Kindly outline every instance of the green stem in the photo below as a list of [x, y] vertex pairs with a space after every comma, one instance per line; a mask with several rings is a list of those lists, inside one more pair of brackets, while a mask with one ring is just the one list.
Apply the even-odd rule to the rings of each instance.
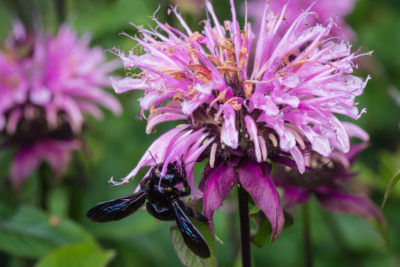
[[81, 157], [74, 157], [72, 164], [75, 168], [74, 175], [67, 178], [68, 191], [69, 197], [69, 217], [74, 220], [81, 223], [84, 218], [83, 216], [84, 212], [82, 208], [83, 208], [83, 197], [85, 190], [87, 186], [86, 182], [86, 178], [84, 167], [80, 158]]
[[238, 191], [239, 210], [240, 222], [241, 241], [241, 245], [242, 267], [251, 267], [251, 252], [250, 241], [251, 243], [250, 232], [249, 212], [248, 203], [248, 194], [239, 184]]
[[40, 189], [39, 198], [39, 203], [40, 207], [44, 210], [47, 210], [48, 208], [48, 197], [50, 189], [47, 166], [45, 164], [41, 164], [38, 171], [39, 175], [39, 185]]
[[55, 0], [54, 2], [58, 25], [61, 25], [65, 20], [65, 0]]
[[308, 204], [307, 203], [303, 205], [302, 210], [303, 231], [304, 252], [305, 256], [305, 266], [308, 267], [312, 267], [313, 265], [312, 243], [311, 237], [310, 216]]

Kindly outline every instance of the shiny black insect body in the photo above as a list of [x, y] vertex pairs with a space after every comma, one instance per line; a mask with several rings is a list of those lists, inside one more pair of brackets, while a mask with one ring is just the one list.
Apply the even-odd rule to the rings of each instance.
[[[186, 244], [196, 255], [203, 258], [207, 258], [211, 255], [206, 242], [201, 234], [187, 217], [191, 217], [203, 222], [208, 223], [207, 218], [188, 207], [179, 199], [190, 194], [190, 188], [186, 179], [186, 174], [183, 167], [181, 173], [179, 168], [175, 162], [168, 165], [167, 171], [165, 176], [161, 176], [162, 164], [159, 164], [151, 170], [150, 175], [143, 180], [140, 185], [140, 191], [127, 196], [100, 203], [95, 206], [87, 212], [87, 217], [91, 220], [97, 222], [107, 222], [122, 219], [137, 211], [147, 201], [146, 205], [147, 211], [157, 219], [167, 221], [175, 220]], [[182, 185], [182, 189], [177, 188], [178, 185]]]

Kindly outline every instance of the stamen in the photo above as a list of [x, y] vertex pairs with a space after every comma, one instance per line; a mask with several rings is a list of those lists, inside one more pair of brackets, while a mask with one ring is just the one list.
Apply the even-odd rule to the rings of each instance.
[[263, 160], [263, 161], [267, 161], [268, 155], [268, 153], [265, 141], [263, 137], [262, 136], [258, 136], [259, 141], [262, 154]]
[[238, 111], [242, 108], [242, 104], [243, 100], [241, 98], [237, 97], [234, 97], [230, 98], [227, 102], [226, 100], [225, 104], [230, 103], [235, 110]]
[[[300, 147], [301, 150], [304, 150], [305, 149], [305, 145], [303, 139], [294, 129], [290, 127], [286, 127], [286, 129], [290, 131], [293, 135], [295, 138], [295, 139]], [[286, 125], [284, 126], [288, 126], [290, 125]]]
[[245, 81], [244, 84], [245, 95], [247, 99], [250, 99], [252, 95], [253, 91], [253, 83]]
[[277, 147], [278, 146], [278, 142], [277, 139], [274, 134], [270, 133], [268, 136], [269, 138], [272, 142], [274, 147]]
[[226, 100], [226, 96], [227, 90], [222, 90], [224, 91], [221, 91], [215, 99], [209, 104], [208, 111], [211, 110], [212, 107], [215, 103], [219, 102], [224, 103]]
[[322, 161], [323, 165], [327, 166], [329, 168], [333, 168], [334, 166], [334, 164], [332, 160], [328, 158], [323, 158], [325, 157], [321, 158], [321, 163]]
[[217, 146], [218, 146], [217, 143], [213, 143], [211, 148], [210, 155], [210, 165], [212, 169], [214, 167], [216, 154]]

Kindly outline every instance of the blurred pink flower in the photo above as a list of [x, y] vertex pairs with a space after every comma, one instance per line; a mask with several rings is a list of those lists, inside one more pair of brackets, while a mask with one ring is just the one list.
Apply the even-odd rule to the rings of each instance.
[[[351, 39], [354, 37], [354, 33], [344, 20], [344, 16], [348, 15], [353, 10], [356, 0], [318, 0], [320, 1], [312, 0], [292, 0], [289, 4], [287, 0], [270, 0], [271, 10], [279, 14], [287, 3], [287, 7], [284, 13], [284, 21], [279, 31], [283, 35], [290, 26], [303, 11], [308, 9], [312, 4], [311, 11], [315, 11], [314, 15], [308, 17], [303, 24], [312, 25], [317, 22], [321, 22], [324, 23], [332, 18], [334, 19], [337, 26], [332, 28], [331, 33], [333, 35], [339, 36], [345, 39]], [[253, 0], [248, 3], [248, 16], [253, 19], [255, 27], [258, 29], [262, 23], [263, 11], [266, 1], [267, 0]], [[243, 5], [243, 11], [245, 8]]]
[[365, 193], [358, 193], [353, 191], [354, 183], [354, 179], [358, 173], [351, 172], [351, 168], [360, 152], [366, 148], [367, 144], [363, 143], [352, 146], [349, 152], [345, 153], [337, 152], [333, 152], [329, 158], [325, 157], [315, 153], [312, 153], [309, 158], [311, 170], [302, 175], [296, 169], [287, 169], [287, 167], [279, 166], [274, 173], [273, 178], [278, 187], [282, 187], [284, 192], [285, 206], [287, 208], [308, 202], [311, 196], [315, 196], [320, 205], [327, 210], [332, 212], [356, 215], [369, 221], [375, 226], [377, 222], [384, 226], [385, 222], [383, 215], [380, 210], [368, 197]]
[[14, 26], [14, 32], [5, 43], [4, 49], [0, 51], [0, 132], [4, 140], [3, 147], [16, 146], [17, 150], [11, 169], [10, 175], [14, 186], [19, 186], [28, 176], [43, 160], [47, 161], [55, 173], [59, 173], [68, 165], [70, 151], [80, 147], [76, 137], [81, 133], [84, 112], [101, 119], [102, 113], [97, 105], [101, 105], [117, 114], [121, 112], [121, 107], [116, 98], [104, 91], [101, 87], [110, 86], [108, 74], [117, 67], [116, 62], [104, 63], [105, 59], [102, 48], [89, 48], [89, 36], [78, 38], [74, 32], [66, 26], [62, 26], [56, 36], [49, 36], [40, 31], [33, 33], [25, 32], [24, 26], [17, 22]]
[[[113, 82], [116, 92], [121, 93], [131, 90], [144, 90], [144, 95], [140, 100], [143, 118], [149, 110], [146, 132], [151, 134], [153, 127], [162, 122], [180, 120], [184, 123], [159, 137], [148, 149], [158, 162], [164, 162], [163, 174], [170, 162], [186, 162], [187, 178], [195, 198], [203, 197], [203, 212], [211, 219], [213, 214], [233, 187], [239, 183], [247, 190], [270, 221], [273, 229], [272, 239], [276, 238], [282, 230], [284, 218], [278, 193], [270, 177], [271, 161], [295, 167], [302, 173], [306, 170], [305, 154], [313, 151], [328, 157], [334, 149], [344, 153], [350, 150], [349, 134], [361, 134], [355, 125], [339, 121], [334, 114], [341, 114], [357, 120], [365, 110], [358, 112], [354, 98], [362, 93], [367, 81], [352, 75], [354, 67], [353, 60], [361, 55], [351, 52], [351, 46], [338, 38], [330, 38], [330, 31], [334, 25], [333, 21], [302, 28], [312, 12], [302, 12], [282, 36], [278, 33], [283, 24], [283, 16], [274, 14], [267, 3], [264, 9], [263, 20], [257, 42], [253, 45], [254, 35], [248, 23], [240, 30], [233, 1], [231, 5], [232, 21], [226, 21], [221, 25], [209, 1], [204, 2], [208, 13], [201, 33], [192, 31], [177, 11], [172, 9], [182, 26], [184, 32], [160, 22], [154, 17], [157, 29], [137, 26], [138, 36], [132, 37], [141, 47], [127, 53], [115, 49], [126, 69], [135, 74]], [[209, 162], [201, 184], [202, 193], [195, 185], [193, 175], [194, 161], [201, 161], [208, 158]], [[132, 171], [120, 183], [128, 182], [142, 167], [155, 165], [150, 153], [146, 153]]]

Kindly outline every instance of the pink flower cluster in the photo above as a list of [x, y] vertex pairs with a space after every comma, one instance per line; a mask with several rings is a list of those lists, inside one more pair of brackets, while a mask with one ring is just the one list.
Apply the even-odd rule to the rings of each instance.
[[[317, 1], [313, 0], [292, 0], [288, 5], [284, 16], [285, 22], [279, 31], [283, 34], [295, 19], [305, 10], [312, 6], [310, 10], [315, 11], [315, 15], [308, 17], [306, 23], [311, 25], [318, 21], [322, 23], [333, 18], [337, 26], [331, 30], [332, 35], [337, 35], [347, 39], [350, 39], [354, 37], [354, 33], [350, 27], [345, 23], [344, 16], [348, 15], [353, 9], [355, 4], [355, 0], [338, 0], [334, 1], [330, 0], [321, 0]], [[262, 13], [266, 0], [255, 0], [248, 3], [248, 13], [250, 18], [254, 19], [255, 26], [259, 28], [262, 23]], [[284, 6], [289, 2], [285, 0], [270, 0], [271, 9], [275, 12], [280, 12]]]
[[97, 118], [101, 118], [102, 113], [97, 105], [101, 105], [117, 114], [121, 112], [121, 107], [116, 98], [106, 92], [102, 88], [110, 85], [108, 73], [116, 68], [115, 62], [104, 63], [105, 59], [104, 54], [101, 48], [89, 48], [89, 36], [78, 38], [74, 32], [66, 26], [61, 27], [57, 35], [53, 37], [40, 31], [27, 33], [21, 23], [15, 23], [13, 35], [9, 37], [0, 53], [0, 133], [4, 140], [3, 147], [16, 146], [17, 150], [11, 169], [10, 175], [14, 185], [19, 186], [36, 167], [45, 159], [56, 173], [62, 172], [67, 165], [70, 157], [70, 151], [81, 147], [75, 136], [81, 133], [85, 113], [90, 114]]
[[[361, 55], [351, 51], [351, 45], [339, 38], [332, 38], [331, 31], [336, 24], [333, 20], [306, 26], [315, 14], [308, 9], [298, 15], [287, 27], [284, 17], [288, 9], [285, 5], [280, 13], [274, 13], [268, 2], [263, 9], [262, 21], [256, 40], [250, 24], [246, 21], [242, 30], [239, 25], [233, 0], [230, 0], [232, 20], [220, 23], [210, 2], [205, 2], [208, 15], [201, 32], [193, 32], [175, 8], [171, 9], [181, 24], [182, 31], [160, 22], [154, 17], [157, 28], [136, 26], [140, 35], [132, 37], [141, 47], [126, 53], [116, 50], [126, 69], [135, 74], [113, 82], [116, 92], [121, 93], [131, 90], [144, 90], [144, 96], [139, 100], [144, 118], [149, 110], [146, 133], [150, 133], [158, 123], [179, 120], [182, 124], [159, 137], [148, 149], [158, 162], [164, 162], [163, 174], [170, 162], [186, 161], [186, 172], [195, 198], [203, 197], [203, 213], [210, 218], [233, 187], [239, 183], [245, 188], [270, 221], [273, 230], [272, 239], [276, 239], [283, 227], [284, 219], [279, 195], [270, 176], [271, 162], [280, 163], [296, 168], [303, 174], [308, 167], [307, 155], [312, 151], [328, 158], [334, 150], [346, 154], [350, 149], [349, 136], [362, 137], [366, 133], [353, 124], [341, 122], [334, 114], [340, 114], [357, 120], [365, 110], [359, 111], [355, 98], [363, 92], [368, 79], [362, 79], [352, 74], [355, 67], [354, 60]], [[194, 183], [193, 172], [193, 163], [207, 158], [209, 162], [199, 189]], [[155, 165], [150, 153], [146, 153], [135, 168], [120, 183], [127, 182], [143, 167]]]

